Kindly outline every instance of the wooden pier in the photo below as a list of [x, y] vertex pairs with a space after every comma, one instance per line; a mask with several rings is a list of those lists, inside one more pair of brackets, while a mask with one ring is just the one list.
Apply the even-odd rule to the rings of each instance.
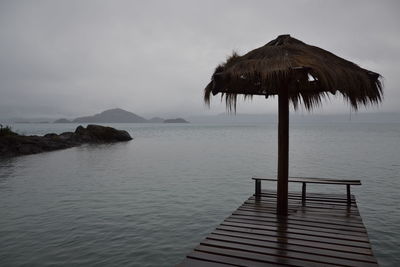
[[258, 189], [258, 196], [254, 195], [244, 202], [232, 215], [227, 218], [190, 253], [179, 266], [208, 266], [212, 267], [223, 266], [359, 266], [378, 266], [377, 261], [373, 255], [367, 233], [358, 210], [354, 195], [350, 195], [350, 202], [347, 194], [333, 194], [299, 193], [288, 193], [288, 216], [280, 216], [276, 214], [276, 192]]

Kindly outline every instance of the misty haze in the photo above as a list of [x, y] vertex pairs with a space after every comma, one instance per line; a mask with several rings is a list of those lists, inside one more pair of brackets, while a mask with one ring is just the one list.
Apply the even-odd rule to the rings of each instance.
[[398, 67], [400, 60], [400, 3], [396, 1], [321, 1], [311, 0], [289, 1], [208, 1], [155, 0], [145, 1], [66, 1], [19, 1], [5, 0], [0, 4], [0, 266], [321, 266], [398, 266], [400, 239], [400, 170], [400, 78]]

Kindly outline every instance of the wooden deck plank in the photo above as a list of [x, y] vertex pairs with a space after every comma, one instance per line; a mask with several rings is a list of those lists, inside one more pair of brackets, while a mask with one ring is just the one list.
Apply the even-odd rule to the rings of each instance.
[[[334, 208], [330, 208], [310, 207], [311, 206], [303, 207], [299, 207], [289, 206], [289, 211], [296, 212], [300, 211], [298, 210], [304, 211], [308, 211], [308, 213], [317, 213], [323, 215], [342, 216], [351, 217], [355, 220], [357, 221], [361, 221], [360, 218], [360, 214], [357, 212], [353, 210], [338, 209]], [[275, 209], [271, 207], [263, 207], [258, 204], [251, 205], [243, 204], [240, 208], [240, 209], [245, 210], [254, 210], [262, 212], [264, 211], [269, 212], [274, 212]]]
[[[357, 232], [346, 230], [336, 229], [316, 228], [315, 226], [295, 225], [287, 223], [288, 229], [301, 230], [303, 230], [310, 231], [314, 233], [321, 233], [338, 234], [348, 236], [355, 236], [362, 237], [366, 238], [367, 236], [365, 232]], [[276, 222], [260, 221], [252, 219], [243, 219], [235, 217], [233, 215], [228, 218], [224, 221], [227, 222], [245, 223], [265, 226], [276, 228], [275, 229], [280, 225]]]
[[221, 225], [231, 226], [262, 230], [269, 231], [275, 231], [284, 234], [289, 234], [304, 235], [316, 237], [320, 237], [330, 239], [337, 239], [347, 241], [347, 240], [352, 241], [360, 242], [369, 243], [368, 236], [351, 236], [343, 234], [328, 233], [322, 232], [318, 232], [311, 230], [306, 230], [289, 228], [286, 224], [284, 228], [282, 225], [274, 226], [255, 224], [247, 222], [246, 223], [238, 222], [233, 222], [225, 220]]
[[250, 244], [236, 243], [229, 241], [225, 241], [206, 239], [200, 243], [203, 245], [212, 246], [214, 247], [230, 249], [245, 251], [259, 254], [275, 256], [277, 255], [295, 260], [304, 261], [306, 266], [309, 262], [325, 264], [339, 265], [356, 266], [362, 267], [363, 266], [369, 266], [369, 264], [375, 265], [374, 262], [359, 261], [352, 259], [346, 259], [340, 258], [336, 256], [326, 256], [317, 254], [313, 254], [295, 251], [291, 250], [287, 250], [286, 246], [282, 244], [281, 248], [272, 248]]
[[185, 266], [198, 267], [202, 267], [206, 265], [208, 267], [224, 267], [239, 266], [225, 263], [214, 262], [207, 260], [198, 259], [194, 258], [190, 258], [188, 257], [180, 264], [176, 267]]
[[[303, 207], [305, 207], [317, 210], [315, 211], [321, 210], [340, 211], [344, 211], [355, 214], [359, 214], [359, 211], [358, 211], [356, 206], [353, 205], [351, 206], [342, 205], [344, 206], [336, 205], [335, 204], [337, 203], [328, 204], [324, 203], [324, 204], [316, 202], [307, 202], [305, 206]], [[277, 203], [271, 201], [267, 203], [258, 201], [256, 200], [249, 200], [242, 204], [244, 205], [241, 206], [257, 207], [267, 209], [272, 209], [276, 207], [274, 204]], [[297, 203], [293, 203], [289, 201], [288, 206], [289, 209], [298, 209], [300, 204], [299, 202]]]
[[377, 262], [372, 252], [367, 233], [359, 213], [355, 197], [351, 196], [351, 206], [346, 206], [347, 196], [343, 194], [324, 194], [308, 193], [305, 207], [301, 202], [301, 193], [289, 192], [289, 214], [286, 218], [276, 214], [276, 195], [273, 191], [263, 190], [260, 198], [250, 197], [230, 216], [226, 219], [193, 250], [179, 266], [208, 266], [212, 267], [233, 266], [275, 266], [279, 265], [288, 266], [377, 266]]
[[239, 227], [231, 226], [221, 225], [216, 228], [222, 230], [238, 232], [247, 233], [254, 233], [258, 234], [262, 236], [266, 235], [267, 236], [275, 236], [286, 239], [293, 239], [309, 241], [313, 241], [323, 243], [342, 245], [351, 247], [370, 248], [369, 243], [362, 242], [352, 241], [337, 239], [327, 238], [315, 236], [310, 236], [302, 234], [296, 234], [281, 232], [272, 231], [267, 230], [263, 230], [248, 228]]
[[[214, 254], [212, 253], [199, 251], [195, 250], [187, 256], [187, 258], [192, 259], [200, 260], [205, 264], [201, 266], [206, 266], [208, 267], [208, 262], [217, 263], [224, 263], [229, 264], [235, 266], [241, 266], [264, 267], [270, 267], [282, 265], [281, 264], [261, 262], [257, 261], [249, 260], [244, 258], [228, 256], [219, 254]], [[187, 267], [191, 267], [190, 263], [189, 265], [180, 265], [178, 266]]]
[[[356, 227], [350, 227], [337, 225], [325, 224], [319, 222], [301, 221], [291, 219], [287, 219], [287, 225], [295, 227], [311, 227], [317, 231], [330, 231], [330, 230], [347, 232], [355, 235], [360, 234], [366, 234], [366, 230], [364, 228]], [[271, 223], [278, 223], [277, 219], [269, 217], [260, 217], [247, 215], [233, 214], [227, 219], [235, 219], [250, 220], [254, 222]]]
[[283, 242], [279, 242], [262, 239], [257, 240], [240, 236], [230, 236], [213, 233], [206, 237], [208, 239], [238, 243], [258, 246], [279, 249], [285, 249], [291, 251], [302, 252], [310, 254], [316, 254], [318, 255], [336, 257], [346, 259], [363, 261], [368, 262], [375, 262], [375, 258], [369, 255], [365, 255], [348, 252], [333, 251], [328, 249], [311, 247], [302, 245], [296, 245]]
[[[286, 239], [275, 236], [262, 236], [255, 234], [249, 233], [237, 232], [222, 230], [216, 230], [211, 233], [221, 235], [236, 237], [252, 239], [254, 240], [269, 241], [288, 244], [311, 247], [312, 248], [318, 248], [342, 252], [349, 252], [349, 246], [343, 246], [334, 244], [315, 242], [317, 241], [311, 241], [291, 239]], [[352, 247], [351, 252], [356, 254], [371, 255], [371, 248], [360, 248]]]
[[[305, 222], [320, 223], [325, 223], [326, 225], [337, 226], [343, 226], [350, 227], [358, 229], [362, 229], [365, 230], [365, 229], [362, 224], [358, 223], [354, 223], [346, 222], [342, 220], [338, 220], [334, 219], [328, 221], [324, 218], [322, 218], [303, 216], [299, 214], [298, 214], [290, 216], [286, 219], [289, 221]], [[278, 218], [280, 217], [275, 214], [277, 213], [263, 213], [251, 211], [245, 211], [237, 209], [233, 214], [235, 215], [252, 216], [253, 216], [261, 218]]]
[[[294, 266], [302, 266], [307, 267], [320, 266], [320, 264], [313, 262], [302, 260], [295, 259], [287, 257], [284, 255], [275, 254], [271, 255], [254, 252], [240, 249], [221, 248], [212, 246], [200, 245], [194, 249], [198, 251], [206, 252], [212, 254], [222, 255], [236, 258], [243, 259], [254, 262], [244, 266], [253, 266], [253, 263], [256, 262], [268, 263], [285, 265]], [[326, 264], [323, 266], [339, 266], [336, 264]]]

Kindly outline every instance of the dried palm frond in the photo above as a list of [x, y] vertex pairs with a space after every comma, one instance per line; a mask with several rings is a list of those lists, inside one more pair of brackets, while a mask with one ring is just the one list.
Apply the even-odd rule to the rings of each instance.
[[380, 74], [364, 69], [353, 63], [315, 46], [308, 45], [288, 35], [282, 35], [265, 45], [249, 52], [241, 57], [235, 53], [215, 69], [210, 82], [205, 89], [204, 100], [209, 106], [211, 94], [223, 93], [221, 97], [225, 97], [226, 105], [229, 110], [236, 110], [237, 96], [242, 93], [245, 97], [256, 95], [277, 95], [279, 91], [286, 87], [289, 91], [289, 98], [296, 110], [301, 103], [309, 110], [321, 104], [321, 100], [333, 93], [340, 92], [356, 111], [359, 105], [377, 104], [381, 101], [383, 96], [381, 78]]

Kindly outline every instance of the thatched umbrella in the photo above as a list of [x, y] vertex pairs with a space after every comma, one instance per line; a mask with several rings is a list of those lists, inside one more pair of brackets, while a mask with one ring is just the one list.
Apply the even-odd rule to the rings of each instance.
[[205, 89], [204, 100], [209, 105], [211, 94], [215, 95], [222, 92], [229, 110], [236, 110], [237, 97], [240, 93], [246, 98], [255, 95], [262, 95], [266, 97], [273, 95], [278, 95], [279, 114], [278, 133], [278, 157], [277, 212], [281, 215], [287, 215], [288, 195], [288, 158], [289, 100], [297, 110], [299, 104], [303, 104], [308, 111], [314, 107], [320, 105], [323, 98], [335, 93], [340, 92], [356, 111], [360, 105], [378, 104], [382, 99], [382, 86], [380, 74], [364, 69], [353, 63], [320, 48], [306, 44], [288, 35], [282, 35], [263, 46], [240, 56], [235, 53], [215, 69], [210, 82]]

